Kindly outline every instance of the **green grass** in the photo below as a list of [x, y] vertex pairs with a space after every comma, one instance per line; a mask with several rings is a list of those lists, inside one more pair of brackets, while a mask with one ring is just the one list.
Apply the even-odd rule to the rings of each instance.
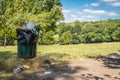
[[107, 54], [118, 52], [119, 49], [120, 51], [120, 42], [112, 42], [108, 43], [104, 43], [92, 44], [85, 44], [71, 45], [48, 45], [38, 46], [38, 52], [47, 54], [52, 53], [62, 54], [66, 54], [72, 57], [73, 58], [85, 58], [90, 56], [92, 57], [96, 57], [101, 55], [102, 56], [109, 55]]
[[[71, 56], [73, 58], [84, 58], [88, 56], [91, 56], [96, 57], [100, 55], [109, 55], [107, 54], [118, 52], [119, 49], [120, 51], [120, 42], [108, 42], [110, 43], [106, 43], [90, 44], [86, 44], [70, 45], [57, 45], [59, 44], [53, 45], [38, 45], [37, 48], [37, 54], [38, 56], [42, 54], [47, 54], [45, 55], [50, 54], [55, 54], [62, 55], [62, 54]], [[10, 52], [15, 55], [17, 55], [17, 46], [7, 46], [6, 48], [2, 47], [0, 47], [0, 52], [6, 52], [6, 51]], [[2, 56], [4, 56], [3, 54]]]
[[[112, 53], [117, 53], [120, 49], [120, 42], [110, 42], [108, 43], [89, 44], [85, 44], [71, 45], [57, 45], [59, 44], [53, 45], [38, 45], [37, 48], [37, 57], [31, 60], [31, 63], [33, 67], [35, 67], [39, 66], [41, 59], [47, 59], [48, 57], [49, 61], [51, 59], [57, 62], [61, 61], [65, 62], [67, 60], [77, 59], [82, 58], [97, 57], [101, 56], [105, 56]], [[10, 73], [12, 72], [14, 68], [15, 68], [23, 62], [22, 59], [18, 58], [17, 53], [17, 46], [7, 46], [6, 48], [2, 47], [0, 47], [0, 74], [3, 74], [0, 77], [0, 78], [2, 77], [6, 79], [8, 77], [14, 74]], [[33, 70], [35, 69], [31, 69], [31, 71]]]

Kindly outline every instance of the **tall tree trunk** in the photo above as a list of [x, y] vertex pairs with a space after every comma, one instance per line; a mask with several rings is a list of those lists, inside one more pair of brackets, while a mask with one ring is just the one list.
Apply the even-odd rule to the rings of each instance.
[[6, 37], [6, 31], [4, 34], [4, 47], [6, 47], [7, 38]]

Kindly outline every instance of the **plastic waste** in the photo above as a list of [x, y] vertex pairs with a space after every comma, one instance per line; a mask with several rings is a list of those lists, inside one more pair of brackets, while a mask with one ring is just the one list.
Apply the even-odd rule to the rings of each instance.
[[34, 27], [34, 23], [33, 22], [29, 22], [26, 26], [27, 26], [27, 29], [33, 29]]
[[27, 69], [31, 68], [30, 67], [26, 65], [22, 65], [24, 66], [19, 66], [13, 70], [14, 75], [15, 74], [20, 72], [24, 69], [26, 68]]
[[34, 28], [37, 30], [39, 30], [39, 25], [40, 27], [39, 23], [34, 23]]
[[48, 71], [44, 68], [41, 68], [42, 73], [43, 72], [44, 72]]
[[50, 68], [50, 64], [45, 63], [47, 64], [44, 65], [48, 68]]
[[32, 29], [31, 30], [32, 34], [35, 36], [39, 35], [38, 34], [38, 31], [34, 28]]
[[29, 69], [30, 67], [31, 66], [25, 65], [23, 65], [24, 68]]
[[70, 70], [73, 71], [75, 70], [75, 67], [71, 67]]
[[34, 42], [36, 42], [37, 39], [39, 34], [39, 24], [37, 23], [29, 22], [27, 25], [23, 24], [21, 29], [21, 25], [20, 23], [19, 27], [20, 25], [20, 28], [18, 28], [16, 29], [17, 33], [17, 35], [18, 43], [22, 43], [27, 44]]
[[32, 38], [32, 34], [30, 34], [30, 31], [26, 30], [16, 29], [17, 33], [17, 38], [19, 43], [30, 43], [30, 42]]
[[75, 67], [69, 67], [68, 66], [67, 71], [71, 73], [75, 71]]
[[23, 29], [27, 29], [27, 26], [24, 24], [22, 25]]
[[13, 71], [14, 74], [19, 73], [21, 70], [21, 68], [17, 67], [19, 68], [15, 68]]
[[39, 26], [39, 24], [38, 23], [34, 23], [35, 26]]
[[51, 63], [51, 65], [54, 65], [55, 64], [52, 60]]
[[51, 74], [51, 72], [49, 71], [45, 72], [43, 73], [45, 74]]
[[46, 70], [45, 68], [41, 68], [41, 71], [45, 74], [51, 74], [51, 72]]

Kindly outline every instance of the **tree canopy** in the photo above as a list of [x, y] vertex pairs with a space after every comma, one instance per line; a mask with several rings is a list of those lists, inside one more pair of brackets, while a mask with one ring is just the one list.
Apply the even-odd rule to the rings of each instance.
[[[10, 39], [10, 40], [14, 38], [15, 40], [15, 30], [17, 26], [18, 23], [28, 23], [29, 21], [38, 22], [40, 24], [41, 28], [40, 37], [41, 37], [40, 41], [41, 45], [43, 42], [42, 40], [44, 35], [46, 35], [46, 32], [51, 31], [55, 32], [54, 31], [56, 27], [56, 22], [57, 22], [64, 19], [62, 11], [62, 5], [59, 0], [0, 0], [0, 16], [1, 14], [0, 18], [1, 22], [0, 20], [0, 31], [1, 29], [4, 36], [4, 44], [7, 44], [8, 41], [9, 43], [8, 39]], [[12, 35], [13, 36], [9, 35], [12, 31]], [[12, 37], [11, 39], [9, 38]]]
[[[72, 41], [69, 43], [73, 44], [86, 43], [93, 43], [108, 42], [113, 42], [120, 41], [120, 19], [113, 19], [115, 20], [110, 19], [108, 20], [104, 20], [93, 22], [82, 22], [76, 21], [72, 23], [65, 23], [67, 24], [63, 23], [59, 24], [58, 27], [60, 29], [58, 34], [59, 34], [60, 39], [62, 37], [64, 37], [61, 35], [68, 31], [70, 30], [72, 34], [71, 33], [72, 37]], [[61, 41], [60, 42], [61, 44]]]

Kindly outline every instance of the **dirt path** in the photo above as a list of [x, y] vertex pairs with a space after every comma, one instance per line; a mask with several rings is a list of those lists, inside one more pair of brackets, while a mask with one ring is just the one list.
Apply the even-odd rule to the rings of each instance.
[[13, 76], [7, 79], [10, 80], [120, 80], [120, 54], [114, 53], [115, 54], [111, 54], [105, 57], [101, 57], [94, 59], [83, 59], [75, 60], [71, 62], [67, 63], [69, 62], [62, 62], [61, 64], [52, 66], [50, 66], [52, 67], [48, 70], [52, 72], [51, 74], [45, 74], [40, 71], [35, 71], [30, 73], [22, 74], [21, 74], [17, 76]]
[[64, 74], [64, 72], [61, 76], [61, 79], [60, 77], [55, 80], [120, 80], [120, 68], [115, 69], [106, 67], [105, 66], [101, 61], [90, 59], [85, 60], [87, 59], [81, 59], [78, 61], [75, 62], [77, 63], [73, 63], [69, 66], [74, 66], [75, 68], [75, 66], [79, 67], [79, 68], [76, 73], [72, 74], [67, 74], [69, 73], [65, 74], [67, 73]]

